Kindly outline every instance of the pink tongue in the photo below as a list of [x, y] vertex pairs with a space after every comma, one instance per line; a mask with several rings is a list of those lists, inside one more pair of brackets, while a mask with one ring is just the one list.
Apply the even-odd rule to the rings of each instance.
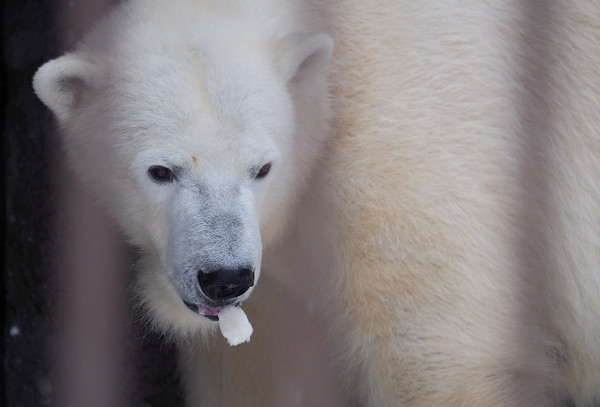
[[216, 316], [218, 315], [221, 309], [222, 308], [214, 307], [202, 307], [201, 312], [201, 313], [205, 315]]

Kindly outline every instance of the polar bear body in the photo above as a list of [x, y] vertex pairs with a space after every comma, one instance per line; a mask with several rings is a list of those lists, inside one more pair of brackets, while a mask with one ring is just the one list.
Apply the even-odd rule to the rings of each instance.
[[[38, 95], [54, 111], [65, 133], [65, 146], [74, 170], [97, 193], [134, 244], [146, 249], [140, 272], [140, 294], [161, 330], [185, 337], [203, 336], [216, 325], [197, 313], [216, 318], [220, 308], [198, 302], [195, 292], [196, 271], [209, 260], [230, 267], [252, 262], [255, 286], [238, 298], [255, 329], [251, 341], [230, 349], [222, 338], [181, 349], [190, 405], [239, 406], [313, 405], [418, 406], [540, 406], [572, 400], [578, 407], [600, 404], [600, 193], [599, 80], [594, 68], [600, 65], [600, 30], [594, 23], [600, 7], [585, 1], [529, 7], [513, 0], [501, 4], [378, 0], [370, 3], [347, 1], [319, 2], [257, 1], [250, 7], [239, 1], [130, 1], [118, 7], [76, 50], [42, 68], [33, 81]], [[172, 179], [148, 169], [175, 163]], [[115, 171], [112, 180], [95, 182], [108, 169]]]

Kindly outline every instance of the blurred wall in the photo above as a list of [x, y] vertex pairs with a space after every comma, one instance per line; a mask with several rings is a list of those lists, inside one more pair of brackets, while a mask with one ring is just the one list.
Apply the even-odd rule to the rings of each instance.
[[[110, 1], [78, 0], [4, 0], [2, 17], [3, 53], [2, 88], [4, 107], [2, 111], [3, 163], [2, 191], [3, 195], [4, 276], [1, 288], [5, 304], [3, 340], [2, 405], [9, 407], [59, 406], [61, 401], [96, 397], [93, 393], [98, 387], [75, 384], [84, 394], [71, 395], [63, 377], [75, 376], [76, 380], [87, 380], [85, 373], [96, 372], [94, 357], [101, 360], [103, 353], [115, 348], [118, 366], [112, 366], [112, 380], [119, 383], [114, 390], [115, 404], [133, 406], [181, 406], [182, 402], [173, 348], [139, 326], [139, 315], [126, 300], [118, 315], [108, 313], [91, 315], [97, 307], [94, 301], [104, 301], [116, 294], [128, 299], [135, 254], [123, 244], [117, 232], [108, 225], [104, 231], [104, 246], [92, 242], [93, 230], [83, 230], [74, 214], [87, 219], [97, 210], [88, 202], [79, 199], [80, 190], [65, 169], [55, 123], [50, 113], [32, 93], [31, 79], [37, 67], [71, 47], [82, 34], [110, 5]], [[71, 322], [70, 311], [84, 317], [88, 311], [93, 327], [108, 325], [115, 332], [107, 337], [113, 341], [82, 346], [78, 329], [85, 327]], [[91, 272], [86, 262], [101, 271], [103, 267], [120, 278], [113, 279], [120, 294], [109, 292], [94, 281], [78, 282], [77, 278]], [[80, 254], [97, 248], [100, 252], [81, 260], [85, 267], [69, 258], [71, 253]], [[105, 257], [101, 250], [114, 251], [117, 262], [97, 262]], [[95, 288], [99, 295], [82, 296], [78, 291]], [[83, 247], [76, 246], [65, 235], [82, 239]], [[70, 355], [79, 355], [72, 361], [64, 359]], [[111, 344], [102, 350], [103, 343]]]

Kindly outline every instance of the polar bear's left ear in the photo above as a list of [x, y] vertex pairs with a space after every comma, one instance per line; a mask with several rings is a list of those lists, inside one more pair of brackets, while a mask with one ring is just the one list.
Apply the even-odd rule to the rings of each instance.
[[102, 76], [98, 67], [86, 61], [79, 55], [73, 53], [69, 53], [56, 59], [49, 61], [38, 69], [33, 78], [33, 87], [36, 94], [41, 100], [56, 116], [60, 123], [64, 123], [70, 119], [74, 108], [77, 106], [83, 92], [91, 88], [96, 88], [100, 86]]
[[280, 67], [286, 80], [299, 82], [321, 71], [330, 59], [334, 46], [333, 41], [328, 34], [321, 32], [315, 32], [311, 33], [297, 33], [289, 35], [281, 39], [278, 45]]

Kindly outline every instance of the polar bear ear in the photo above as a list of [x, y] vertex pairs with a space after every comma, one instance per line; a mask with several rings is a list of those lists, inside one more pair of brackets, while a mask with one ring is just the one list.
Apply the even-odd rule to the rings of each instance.
[[285, 79], [289, 81], [294, 81], [299, 82], [321, 71], [325, 66], [329, 60], [333, 51], [333, 41], [328, 34], [321, 32], [315, 32], [311, 33], [297, 33], [289, 35], [281, 39], [279, 43], [280, 58], [279, 62]]
[[74, 108], [78, 105], [82, 94], [85, 90], [94, 87], [99, 87], [102, 76], [99, 69], [94, 65], [86, 61], [79, 55], [70, 53], [48, 62], [39, 68], [35, 74], [33, 80], [33, 87], [36, 94], [41, 100], [56, 116], [59, 122], [62, 123], [70, 119]]

